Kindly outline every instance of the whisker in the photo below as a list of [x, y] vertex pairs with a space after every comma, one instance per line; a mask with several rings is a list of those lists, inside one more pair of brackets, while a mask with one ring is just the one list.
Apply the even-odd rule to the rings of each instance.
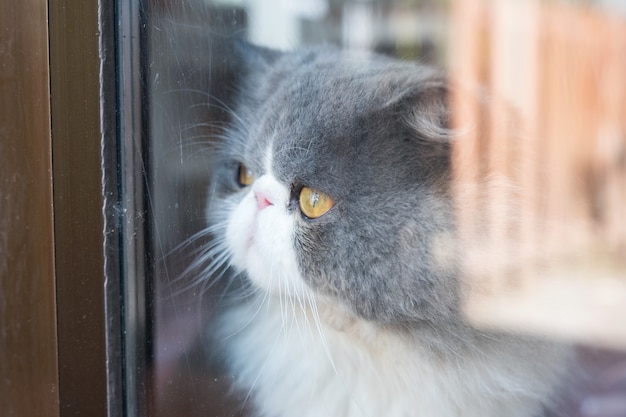
[[324, 333], [316, 302], [312, 294], [307, 294], [307, 298], [310, 306], [314, 322], [318, 332], [323, 349], [327, 357], [336, 376], [340, 377], [339, 373], [337, 369], [328, 345], [326, 337]]

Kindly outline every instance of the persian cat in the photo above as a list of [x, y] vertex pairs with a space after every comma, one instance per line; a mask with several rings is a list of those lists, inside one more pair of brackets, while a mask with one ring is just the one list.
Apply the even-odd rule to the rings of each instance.
[[217, 152], [208, 209], [214, 241], [207, 252], [213, 270], [222, 267], [222, 278], [244, 282], [210, 331], [211, 349], [222, 361], [255, 415], [271, 417], [348, 417], [367, 416], [404, 417], [528, 417], [542, 415], [554, 390], [562, 365], [560, 348], [546, 342], [473, 329], [463, 321], [461, 309], [463, 295], [455, 228], [450, 155], [453, 136], [449, 128], [448, 90], [445, 78], [435, 69], [376, 55], [348, 53], [328, 48], [315, 48], [286, 53], [245, 45], [240, 47], [242, 77], [232, 115], [233, 121]]

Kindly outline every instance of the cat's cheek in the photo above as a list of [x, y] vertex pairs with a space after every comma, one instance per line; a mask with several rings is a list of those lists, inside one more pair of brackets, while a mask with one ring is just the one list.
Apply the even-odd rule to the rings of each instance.
[[230, 214], [228, 218], [228, 224], [226, 232], [226, 241], [231, 257], [231, 262], [233, 266], [240, 270], [245, 270], [247, 265], [248, 251], [253, 238], [254, 225], [256, 218], [256, 202], [252, 193], [248, 193]]
[[255, 284], [276, 294], [295, 296], [302, 296], [306, 291], [306, 286], [303, 281], [297, 265], [295, 248], [294, 247], [293, 218], [283, 207], [271, 206], [258, 213], [253, 242], [248, 253], [247, 272], [249, 277]]
[[246, 271], [249, 278], [256, 286], [277, 294], [286, 294], [294, 296], [303, 296], [307, 292], [307, 288], [302, 279], [298, 267], [294, 245], [294, 222], [293, 217], [284, 207], [272, 205], [261, 210], [257, 209], [257, 201], [251, 194], [247, 194], [229, 217], [226, 236], [233, 266], [240, 270]]

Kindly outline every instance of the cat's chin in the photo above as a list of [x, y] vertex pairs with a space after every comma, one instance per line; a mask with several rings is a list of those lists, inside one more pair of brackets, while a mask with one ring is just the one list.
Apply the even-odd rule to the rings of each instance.
[[282, 299], [290, 299], [303, 300], [311, 297], [311, 291], [306, 285], [297, 269], [294, 261], [292, 266], [290, 260], [285, 258], [275, 261], [275, 266], [257, 249], [253, 243], [248, 250], [244, 271], [253, 285], [259, 289]]

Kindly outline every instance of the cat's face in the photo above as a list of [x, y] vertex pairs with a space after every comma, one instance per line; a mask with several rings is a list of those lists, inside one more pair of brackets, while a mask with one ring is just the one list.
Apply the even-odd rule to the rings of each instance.
[[257, 62], [256, 68], [249, 71], [239, 106], [235, 110], [234, 127], [225, 140], [215, 175], [210, 215], [224, 232], [219, 236], [234, 268], [245, 273], [254, 286], [282, 299], [309, 300], [321, 295], [336, 301], [363, 318], [385, 324], [406, 325], [416, 321], [446, 318], [455, 313], [458, 296], [454, 258], [452, 211], [449, 189], [450, 173], [445, 82], [435, 73], [417, 66], [375, 57], [353, 57], [335, 51], [313, 50]]

